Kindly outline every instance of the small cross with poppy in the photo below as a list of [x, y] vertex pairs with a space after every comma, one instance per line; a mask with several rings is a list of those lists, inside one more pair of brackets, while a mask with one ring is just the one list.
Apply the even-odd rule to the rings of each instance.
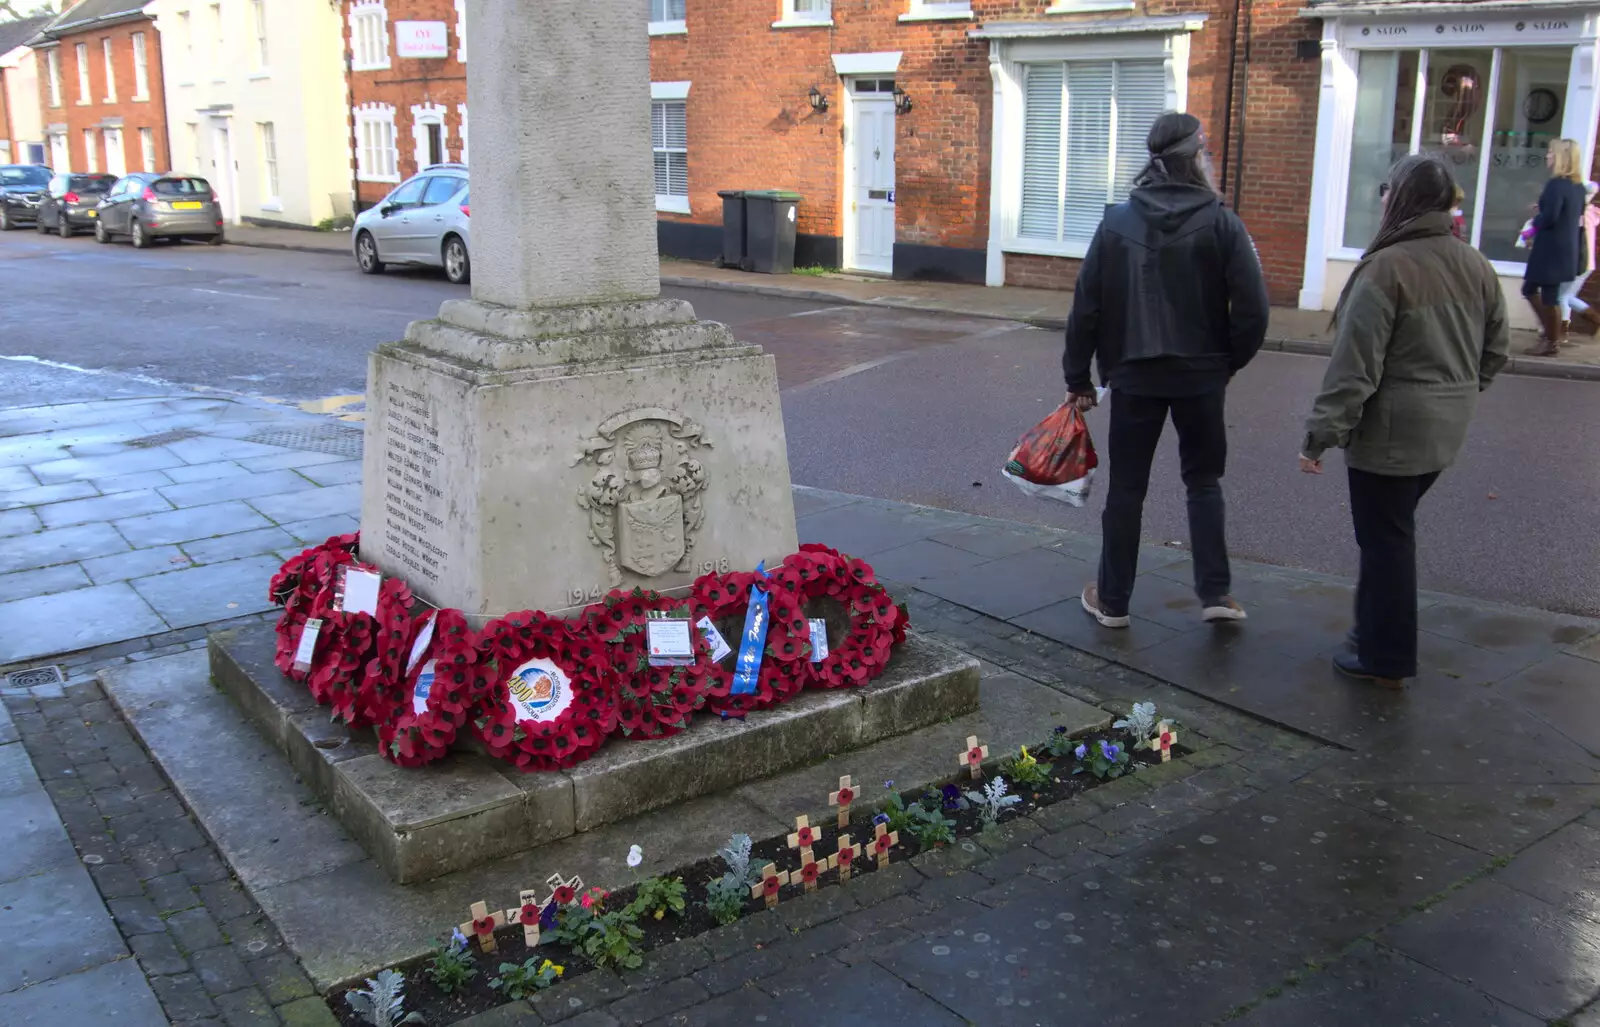
[[814, 857], [809, 849], [803, 851], [803, 861], [801, 867], [796, 871], [791, 880], [797, 877], [803, 883], [805, 892], [814, 892], [817, 887], [817, 880], [821, 875], [834, 867], [836, 856], [830, 856], [819, 860]]
[[886, 868], [889, 862], [891, 848], [898, 844], [898, 832], [889, 830], [886, 823], [876, 823], [874, 831], [873, 851], [876, 856], [879, 869]]
[[1161, 762], [1169, 762], [1171, 758], [1171, 750], [1177, 739], [1177, 733], [1166, 720], [1157, 724], [1156, 735], [1149, 740], [1150, 749], [1159, 753]]
[[796, 831], [787, 836], [787, 844], [789, 848], [799, 849], [803, 860], [811, 861], [811, 849], [820, 836], [816, 829], [810, 826], [807, 815], [801, 815], [796, 818]]
[[854, 846], [848, 834], [839, 836], [837, 852], [829, 857], [830, 867], [837, 867], [839, 874], [839, 884], [846, 884], [850, 878], [853, 861], [859, 854], [859, 850]]
[[520, 907], [505, 910], [505, 916], [508, 921], [523, 925], [525, 944], [530, 948], [537, 946], [541, 939], [540, 924], [544, 906], [538, 900], [538, 893], [533, 890], [523, 889], [519, 895]]
[[490, 953], [497, 951], [494, 931], [508, 922], [505, 912], [498, 910], [492, 912], [488, 910], [486, 903], [480, 901], [472, 904], [470, 908], [471, 920], [460, 925], [459, 930], [468, 937], [477, 937], [481, 952]]
[[983, 776], [981, 767], [983, 760], [989, 758], [989, 747], [985, 745], [980, 745], [976, 736], [968, 736], [965, 749], [957, 755], [957, 764], [968, 768], [972, 779], [977, 780]]
[[844, 830], [849, 826], [849, 807], [856, 796], [852, 783], [850, 774], [839, 778], [839, 789], [828, 796], [829, 806], [839, 806], [838, 823], [839, 829]]
[[767, 907], [772, 908], [778, 904], [781, 888], [790, 882], [790, 874], [786, 871], [777, 871], [775, 864], [769, 863], [762, 869], [760, 881], [751, 886], [752, 897], [762, 897]]

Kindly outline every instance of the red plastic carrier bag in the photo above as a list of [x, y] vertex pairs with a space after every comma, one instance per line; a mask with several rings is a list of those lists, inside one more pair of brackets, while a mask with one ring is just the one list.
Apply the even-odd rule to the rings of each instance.
[[1002, 472], [1007, 479], [1029, 495], [1052, 499], [1079, 507], [1083, 506], [1090, 494], [1093, 476], [1098, 460], [1086, 421], [1073, 404], [1065, 403], [1027, 432], [1012, 451]]

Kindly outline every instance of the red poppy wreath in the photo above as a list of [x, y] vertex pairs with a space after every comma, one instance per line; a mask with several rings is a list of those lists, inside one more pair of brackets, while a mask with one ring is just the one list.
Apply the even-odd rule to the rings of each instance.
[[603, 601], [587, 608], [580, 619], [583, 629], [596, 645], [605, 647], [598, 658], [615, 670], [618, 724], [624, 737], [640, 740], [674, 735], [687, 727], [692, 713], [705, 705], [710, 675], [715, 671], [710, 646], [698, 629], [691, 626], [690, 636], [695, 662], [685, 666], [651, 666], [647, 624], [653, 615], [690, 617], [695, 608], [689, 600], [666, 597], [652, 590], [637, 589], [612, 591]]
[[836, 645], [830, 644], [828, 654], [818, 663], [808, 663], [807, 686], [825, 688], [861, 686], [883, 672], [893, 647], [903, 642], [909, 624], [905, 609], [897, 605], [876, 579], [872, 568], [866, 562], [818, 544], [808, 544], [784, 562], [784, 569], [797, 579], [800, 602], [813, 605], [831, 600], [843, 605], [849, 616], [848, 626]]
[[353, 727], [379, 724], [394, 718], [404, 698], [408, 664], [413, 641], [421, 641], [419, 633], [435, 630], [434, 613], [413, 617], [414, 598], [409, 587], [401, 578], [388, 577], [382, 581], [378, 597], [373, 655], [366, 664], [359, 687]]
[[[782, 569], [764, 576], [752, 571], [704, 575], [695, 582], [691, 596], [697, 623], [702, 617], [733, 627], [728, 637], [729, 652], [709, 667], [706, 707], [714, 713], [737, 716], [771, 707], [798, 693], [804, 687], [809, 646], [806, 621], [796, 596], [798, 583]], [[768, 592], [769, 622], [766, 647], [754, 692], [732, 693], [740, 637], [749, 607], [750, 588], [758, 584]]]
[[[285, 607], [276, 628], [278, 638], [274, 662], [281, 672], [295, 681], [306, 682], [310, 671], [294, 669], [295, 656], [306, 621], [313, 617], [323, 617], [332, 607], [335, 577], [339, 566], [352, 563], [355, 559], [350, 547], [343, 544], [354, 536], [337, 536], [318, 546], [305, 551], [288, 561], [274, 578], [270, 587], [271, 598]], [[319, 633], [316, 650], [323, 648], [327, 641]]]
[[379, 751], [387, 759], [405, 768], [425, 765], [446, 755], [458, 732], [487, 691], [489, 678], [496, 672], [493, 657], [485, 654], [461, 611], [440, 609], [434, 617], [432, 637], [417, 654], [415, 665], [406, 673], [403, 700], [390, 719], [378, 725]]
[[615, 676], [600, 647], [578, 627], [540, 612], [527, 611], [502, 618], [485, 627], [480, 648], [496, 661], [496, 671], [472, 721], [473, 731], [491, 754], [529, 771], [559, 769], [580, 763], [600, 747], [617, 724], [618, 709]]

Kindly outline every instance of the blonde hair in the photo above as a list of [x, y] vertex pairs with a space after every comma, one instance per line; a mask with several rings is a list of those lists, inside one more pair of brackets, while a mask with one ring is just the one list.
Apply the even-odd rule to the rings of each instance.
[[1555, 177], [1562, 178], [1581, 184], [1585, 184], [1586, 178], [1581, 167], [1581, 153], [1578, 143], [1571, 139], [1561, 138], [1551, 142], [1550, 151], [1553, 156], [1552, 172]]
[[1459, 184], [1454, 187], [1453, 206], [1457, 208], [1461, 207], [1464, 202], [1465, 196], [1462, 188]]

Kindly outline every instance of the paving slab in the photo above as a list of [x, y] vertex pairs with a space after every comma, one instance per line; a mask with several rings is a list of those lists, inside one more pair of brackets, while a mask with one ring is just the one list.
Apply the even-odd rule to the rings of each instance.
[[96, 585], [168, 572], [190, 566], [191, 560], [183, 551], [173, 545], [162, 545], [81, 561], [80, 565]]
[[36, 596], [0, 604], [0, 666], [45, 656], [75, 651], [163, 632], [169, 626], [127, 583], [116, 583]]
[[1503, 885], [1536, 897], [1566, 912], [1580, 914], [1600, 924], [1600, 831], [1579, 823], [1572, 823], [1524, 851], [1507, 867], [1495, 874], [1494, 879]]
[[351, 512], [284, 523], [279, 526], [304, 545], [319, 544], [331, 537], [359, 530], [358, 507], [351, 507]]
[[208, 564], [271, 553], [278, 549], [294, 546], [298, 540], [280, 528], [274, 527], [183, 543], [183, 551], [197, 564]]
[[309, 487], [307, 480], [292, 469], [222, 477], [212, 480], [170, 485], [160, 489], [160, 493], [176, 507], [202, 506], [234, 499], [250, 499], [301, 491]]
[[360, 481], [363, 465], [360, 459], [323, 464], [303, 464], [295, 469], [304, 478], [319, 486], [330, 486], [351, 483]]
[[169, 468], [162, 472], [174, 483], [181, 484], [212, 481], [229, 477], [246, 475], [250, 471], [238, 461], [222, 460], [213, 462], [187, 465]]
[[[1010, 623], [1046, 638], [1105, 659], [1132, 665], [1135, 655], [1182, 636], [1173, 629], [1142, 617], [1134, 617], [1128, 629], [1107, 630], [1100, 627], [1083, 609], [1078, 596], [1083, 584], [1079, 578], [1065, 578], [1047, 594], [1053, 601], [1040, 608], [1007, 618]], [[1015, 606], [1030, 604], [1028, 599], [999, 600]], [[959, 588], [944, 596], [963, 605], [971, 605], [953, 597]], [[1019, 561], [1032, 556], [1031, 552], [1012, 559]], [[1068, 598], [1059, 598], [1063, 592], [1071, 593]], [[986, 601], [981, 597], [973, 596], [976, 601]]]
[[99, 456], [73, 457], [30, 464], [32, 471], [44, 485], [48, 485], [153, 470], [159, 470], [182, 465], [188, 462], [165, 446], [145, 449], [128, 449], [120, 453]]
[[800, 543], [819, 542], [865, 559], [925, 537], [961, 526], [966, 521], [961, 515], [920, 507], [864, 501], [823, 510], [800, 519], [796, 524]]
[[1353, 1024], [1380, 1024], [1384, 1027], [1542, 1027], [1546, 1022], [1500, 1002], [1471, 987], [1388, 949], [1363, 940], [1336, 962], [1310, 973], [1297, 986], [1285, 987], [1237, 1022], [1243, 1027], [1348, 1027]]
[[136, 548], [183, 542], [269, 527], [271, 523], [241, 501], [231, 501], [115, 521], [116, 527]]
[[87, 481], [74, 481], [60, 484], [50, 484], [6, 490], [0, 490], [0, 510], [5, 510], [92, 497], [99, 494], [96, 488]]
[[1334, 780], [1331, 775], [1313, 775], [1308, 784], [1339, 800], [1381, 816], [1409, 824], [1488, 854], [1509, 855], [1520, 851], [1600, 803], [1600, 785], [1532, 784], [1490, 780], [1460, 784], [1445, 782], [1415, 784], [1400, 782], [1365, 783]]
[[959, 572], [939, 576], [919, 583], [918, 589], [1004, 621], [1077, 597], [1086, 581], [1091, 580], [1086, 563], [1047, 549], [1035, 549], [987, 562]]
[[929, 539], [922, 539], [915, 542], [879, 553], [872, 557], [871, 562], [879, 580], [895, 582], [920, 587], [922, 583], [933, 578], [956, 573], [989, 561], [989, 557]]
[[0, 932], [14, 941], [0, 965], [0, 994], [124, 957], [129, 953], [86, 869], [76, 862], [38, 875], [0, 882]]
[[0, 994], [0, 1023], [21, 1027], [25, 1025], [87, 1027], [165, 1027], [169, 1023], [137, 963], [130, 959], [119, 959], [73, 974], [45, 981], [23, 990]]
[[1600, 991], [1600, 924], [1557, 908], [1487, 877], [1453, 894], [1419, 916], [1410, 918], [1380, 933], [1376, 940], [1423, 964], [1471, 983], [1491, 996], [1545, 1020], [1555, 1020], [1584, 1005]]
[[174, 506], [153, 489], [124, 491], [98, 497], [51, 504], [35, 508], [45, 527], [56, 528], [79, 524], [106, 521], [172, 510]]
[[1510, 698], [1592, 754], [1600, 755], [1600, 664], [1578, 656], [1558, 653], [1500, 682], [1496, 689], [1498, 694]]
[[282, 524], [341, 514], [350, 514], [360, 509], [361, 487], [358, 483], [324, 487], [251, 500], [251, 506], [275, 522]]
[[129, 583], [173, 629], [189, 627], [273, 609], [265, 585], [282, 564], [269, 554], [132, 579]]
[[14, 466], [0, 466], [0, 492], [36, 487], [39, 483], [37, 479], [24, 464]]
[[[14, 880], [78, 865], [77, 853], [66, 835], [51, 799], [36, 782], [34, 789], [24, 793], [0, 797], [0, 822], [6, 825], [5, 847], [0, 848], [0, 880]], [[0, 748], [21, 748], [14, 743]]]
[[93, 583], [80, 564], [66, 563], [37, 569], [0, 574], [0, 603], [66, 591], [87, 586]]
[[0, 537], [33, 533], [42, 529], [43, 525], [37, 513], [28, 508], [0, 511]]
[[1419, 626], [1424, 630], [1480, 648], [1511, 652], [1531, 650], [1538, 652], [1554, 646], [1578, 644], [1597, 635], [1596, 623], [1587, 619], [1452, 598], [1425, 607], [1419, 614]]
[[0, 574], [92, 558], [127, 551], [132, 547], [110, 524], [98, 523], [41, 531], [8, 539], [0, 549]]
[[162, 471], [146, 471], [101, 478], [91, 479], [90, 483], [104, 495], [109, 495], [121, 492], [147, 490], [172, 483], [172, 479]]

